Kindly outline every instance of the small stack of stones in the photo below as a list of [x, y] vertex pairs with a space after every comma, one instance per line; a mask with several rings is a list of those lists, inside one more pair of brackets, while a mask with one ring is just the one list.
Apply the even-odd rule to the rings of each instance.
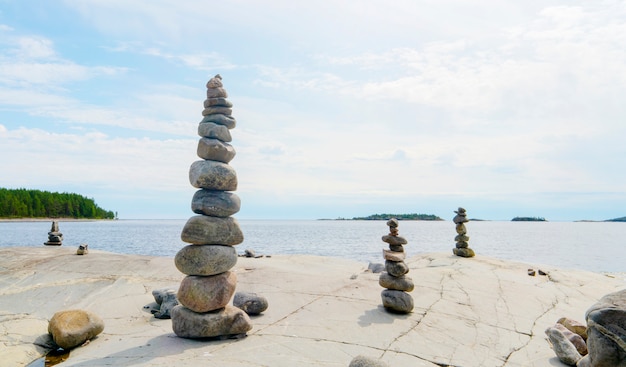
[[404, 260], [406, 256], [403, 245], [408, 243], [405, 238], [398, 235], [398, 219], [392, 218], [387, 223], [391, 233], [382, 237], [382, 241], [389, 244], [389, 249], [383, 249], [383, 254], [385, 261], [385, 271], [380, 273], [379, 282], [381, 287], [386, 288], [381, 294], [383, 305], [389, 311], [400, 313], [410, 313], [414, 306], [413, 298], [406, 292], [411, 292], [414, 288], [414, 284], [411, 278], [405, 275], [410, 271]]
[[467, 236], [467, 231], [464, 223], [469, 222], [467, 218], [466, 210], [460, 206], [457, 211], [453, 211], [457, 214], [453, 219], [453, 221], [456, 225], [456, 229], [457, 235], [455, 238], [456, 244], [456, 248], [453, 249], [453, 253], [458, 256], [463, 257], [474, 257], [475, 255], [474, 251], [468, 247], [469, 236]]
[[231, 216], [240, 210], [240, 198], [232, 193], [237, 187], [237, 177], [234, 169], [227, 164], [235, 157], [235, 150], [229, 143], [232, 139], [229, 130], [235, 127], [236, 122], [232, 115], [232, 104], [227, 99], [227, 93], [222, 87], [221, 75], [217, 75], [207, 83], [207, 98], [204, 102], [203, 118], [198, 127], [198, 133], [201, 137], [198, 144], [197, 155], [202, 159], [191, 164], [189, 175], [190, 183], [199, 190], [194, 194], [191, 205], [192, 211], [197, 214], [189, 219], [182, 230], [181, 239], [190, 244], [181, 249], [175, 256], [175, 266], [183, 273], [187, 275], [182, 281], [177, 294], [179, 305], [173, 307], [170, 313], [174, 332], [180, 337], [191, 338], [240, 337], [252, 328], [248, 315], [242, 309], [228, 305], [235, 291], [237, 281], [236, 274], [230, 270], [237, 263], [237, 254], [233, 246], [243, 242], [243, 234], [236, 219]]
[[51, 226], [51, 230], [48, 233], [48, 241], [43, 243], [45, 244], [43, 245], [56, 246], [62, 246], [63, 234], [59, 232], [59, 228], [58, 223], [57, 221], [53, 221]]

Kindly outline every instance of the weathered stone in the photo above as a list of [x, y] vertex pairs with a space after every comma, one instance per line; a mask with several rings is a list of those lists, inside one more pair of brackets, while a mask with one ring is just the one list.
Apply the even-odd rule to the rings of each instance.
[[605, 295], [586, 312], [587, 330], [587, 342], [588, 354], [585, 362], [591, 367], [622, 367], [626, 366], [626, 289]]
[[255, 252], [253, 249], [246, 249], [244, 252], [244, 257], [252, 258], [256, 257], [256, 253]]
[[228, 94], [224, 88], [210, 88], [212, 89], [207, 89], [207, 98], [227, 98], [228, 96]]
[[232, 246], [242, 243], [244, 239], [243, 234], [236, 219], [232, 217], [223, 218], [201, 215], [197, 215], [188, 219], [181, 233], [181, 238], [183, 242], [199, 245], [228, 245]]
[[211, 190], [199, 189], [194, 195], [192, 199], [191, 206], [192, 211], [197, 214], [201, 214], [209, 216], [222, 217], [228, 217], [236, 213], [240, 210], [241, 200], [236, 194], [230, 192]]
[[384, 249], [383, 250], [383, 256], [385, 260], [396, 261], [404, 261], [407, 255], [403, 252], [396, 252]]
[[237, 292], [234, 297], [233, 302], [234, 306], [241, 309], [249, 315], [257, 315], [265, 311], [268, 307], [268, 302], [266, 298], [258, 295], [258, 294], [250, 292]]
[[551, 344], [556, 355], [560, 361], [566, 364], [574, 366], [582, 357], [578, 352], [575, 347], [565, 336], [562, 332], [557, 329], [553, 327], [549, 327], [545, 332], [548, 337]]
[[384, 307], [389, 310], [400, 313], [407, 313], [411, 312], [414, 307], [414, 302], [412, 297], [407, 293], [402, 291], [385, 289], [381, 293], [382, 302]]
[[191, 185], [197, 188], [202, 188], [211, 190], [234, 191], [237, 189], [237, 178], [235, 170], [227, 164], [220, 162], [205, 160], [193, 162], [189, 172], [189, 178]]
[[382, 272], [385, 268], [383, 264], [379, 263], [371, 263], [371, 261], [368, 265], [368, 270], [369, 270], [373, 273], [378, 273]]
[[201, 138], [198, 143], [197, 151], [197, 155], [201, 158], [207, 160], [220, 161], [218, 162], [228, 163], [235, 157], [236, 153], [234, 148], [229, 144], [221, 141], [217, 139], [207, 138]]
[[56, 312], [49, 321], [48, 330], [54, 341], [58, 346], [64, 349], [69, 349], [81, 345], [101, 333], [104, 329], [104, 322], [99, 316], [89, 311], [77, 309]]
[[379, 285], [384, 288], [401, 291], [410, 292], [414, 289], [414, 283], [410, 277], [405, 276], [395, 277], [386, 272], [381, 272], [379, 279]]
[[231, 102], [224, 98], [219, 97], [217, 98], [207, 98], [204, 102], [204, 106], [205, 108], [213, 106], [233, 107], [233, 105]]
[[179, 303], [191, 310], [195, 312], [202, 313], [213, 311], [222, 308], [228, 304], [235, 291], [237, 279], [235, 272], [228, 271], [223, 273], [211, 276], [186, 276], [181, 283], [177, 295]]
[[203, 117], [201, 123], [206, 123], [210, 122], [225, 126], [229, 129], [232, 129], [236, 127], [236, 119], [231, 116], [227, 116], [223, 114], [210, 114], [212, 115], [207, 115]]
[[399, 236], [385, 235], [386, 236], [382, 236], [382, 241], [391, 245], [402, 245], [407, 244], [407, 240], [403, 237]]
[[[569, 318], [563, 317], [558, 320], [557, 323], [562, 325], [569, 330], [581, 336], [585, 341], [587, 338], [587, 325], [578, 321]], [[539, 270], [540, 276], [543, 271]]]
[[202, 115], [205, 116], [213, 114], [219, 114], [228, 115], [228, 116], [232, 114], [232, 108], [228, 107], [214, 106], [213, 106], [205, 108], [202, 112]]
[[568, 329], [563, 325], [557, 322], [553, 327], [557, 329], [562, 332], [565, 337], [574, 345], [579, 354], [583, 356], [588, 354], [587, 346], [585, 340], [579, 335], [573, 332]]
[[187, 338], [206, 338], [241, 335], [253, 329], [248, 315], [242, 310], [233, 306], [227, 305], [222, 309], [207, 313], [197, 313], [185, 307], [178, 305], [171, 311], [172, 319], [172, 327], [175, 334], [180, 337]]
[[466, 244], [469, 240], [469, 236], [463, 234], [463, 235], [460, 234], [455, 237], [455, 241], [460, 242], [466, 242]]
[[466, 210], [463, 208], [459, 207], [457, 211], [453, 211], [458, 214], [453, 218], [453, 222], [456, 224], [464, 223], [469, 221], [466, 217]]
[[392, 276], [397, 277], [403, 276], [409, 272], [409, 268], [407, 264], [403, 261], [391, 261], [387, 260], [386, 262], [385, 260], [385, 268], [388, 273]]
[[462, 235], [466, 234], [467, 232], [467, 230], [464, 224], [462, 223], [456, 225], [456, 230], [457, 234]]
[[224, 142], [232, 142], [232, 137], [230, 131], [226, 126], [214, 123], [215, 122], [200, 122], [198, 126], [198, 135], [202, 137], [218, 139]]
[[457, 241], [455, 245], [457, 249], [465, 249], [469, 247], [469, 246], [468, 242], [461, 241]]
[[389, 246], [389, 250], [395, 252], [404, 252], [404, 248], [403, 245], [394, 245], [390, 244]]
[[387, 226], [391, 227], [392, 228], [397, 228], [399, 225], [399, 223], [397, 219], [395, 218], [391, 218], [386, 222]]
[[353, 358], [348, 367], [388, 367], [388, 365], [382, 361], [381, 361], [377, 359], [360, 355]]
[[152, 293], [156, 303], [160, 306], [158, 310], [153, 310], [152, 312], [156, 318], [163, 319], [168, 319], [171, 317], [170, 313], [173, 307], [178, 305], [177, 295], [177, 291], [173, 289], [168, 288], [153, 290]]
[[237, 261], [237, 254], [234, 246], [218, 245], [188, 245], [179, 250], [175, 256], [175, 265], [180, 272], [187, 275], [209, 276], [223, 273], [234, 267]]
[[206, 84], [206, 88], [209, 89], [215, 89], [223, 87], [222, 78], [220, 74], [216, 74], [213, 78], [209, 79], [209, 80]]
[[474, 251], [470, 248], [454, 248], [453, 251], [454, 254], [461, 257], [465, 257], [469, 258], [470, 257], [474, 257], [475, 255]]

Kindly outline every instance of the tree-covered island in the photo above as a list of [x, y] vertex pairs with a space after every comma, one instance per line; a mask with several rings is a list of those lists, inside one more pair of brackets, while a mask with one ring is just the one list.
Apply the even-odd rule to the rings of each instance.
[[543, 222], [547, 221], [545, 218], [541, 217], [515, 217], [510, 221], [526, 221], [539, 222]]
[[440, 221], [444, 219], [432, 214], [423, 214], [411, 213], [409, 214], [374, 214], [364, 217], [355, 217], [351, 220], [388, 220], [392, 218], [395, 218], [399, 220], [412, 220], [435, 221]]
[[24, 189], [25, 188], [13, 189], [0, 188], [0, 218], [9, 219], [34, 218], [63, 218], [86, 219], [114, 219], [117, 215], [112, 211], [108, 211], [98, 206], [93, 199], [74, 193], [63, 193]]

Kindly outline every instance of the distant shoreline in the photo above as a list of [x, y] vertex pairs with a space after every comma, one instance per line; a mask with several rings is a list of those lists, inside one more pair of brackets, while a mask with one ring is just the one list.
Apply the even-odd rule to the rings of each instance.
[[111, 221], [114, 219], [102, 219], [80, 218], [0, 218], [0, 222], [50, 222], [54, 221], [61, 222], [78, 222], [99, 221]]

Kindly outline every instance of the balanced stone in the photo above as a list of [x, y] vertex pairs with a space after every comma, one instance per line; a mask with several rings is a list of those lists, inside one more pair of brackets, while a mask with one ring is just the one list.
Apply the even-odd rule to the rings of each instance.
[[474, 251], [470, 248], [468, 242], [470, 237], [466, 235], [467, 231], [464, 223], [468, 222], [466, 210], [460, 206], [457, 211], [453, 211], [457, 214], [453, 219], [453, 221], [456, 225], [456, 229], [457, 235], [455, 238], [456, 245], [453, 251], [454, 254], [461, 257], [474, 257], [475, 255]]
[[215, 114], [221, 114], [226, 115], [228, 116], [232, 114], [232, 108], [228, 107], [214, 106], [213, 106], [205, 108], [202, 112], [202, 115], [205, 116]]
[[225, 126], [211, 122], [200, 122], [198, 128], [198, 135], [202, 137], [211, 138], [217, 139], [224, 142], [232, 142], [232, 137], [228, 128]]
[[458, 256], [463, 257], [469, 258], [470, 257], [474, 257], [475, 255], [474, 251], [470, 248], [454, 248], [453, 251], [454, 254]]
[[48, 233], [48, 241], [43, 244], [45, 245], [58, 246], [62, 245], [63, 235], [63, 234], [59, 232], [59, 228], [58, 223], [57, 221], [53, 221], [51, 226], [51, 230]]
[[393, 290], [397, 290], [401, 291], [410, 292], [414, 289], [414, 284], [411, 278], [406, 276], [401, 276], [397, 277], [391, 275], [386, 272], [382, 272], [379, 278], [379, 284], [381, 287]]
[[404, 261], [407, 255], [403, 252], [397, 252], [384, 249], [383, 250], [383, 256], [385, 260], [395, 261], [399, 262], [400, 261]]
[[227, 98], [228, 96], [226, 90], [220, 87], [211, 87], [211, 88], [207, 86], [207, 98]]
[[407, 293], [403, 291], [386, 289], [381, 292], [382, 303], [384, 307], [389, 310], [400, 313], [408, 313], [412, 311], [414, 307], [414, 302], [412, 297]]
[[228, 336], [234, 336], [244, 334], [252, 328], [249, 316], [242, 310], [234, 306], [227, 305], [222, 309], [207, 313], [197, 313], [192, 311], [185, 307], [178, 305], [172, 309], [172, 327], [175, 334], [180, 337], [189, 338], [206, 338]]
[[397, 277], [403, 276], [409, 272], [409, 268], [405, 262], [403, 261], [398, 262], [396, 261], [392, 261], [386, 260], [385, 263], [385, 269], [389, 275], [391, 275]]
[[228, 163], [234, 158], [236, 153], [233, 147], [229, 144], [221, 141], [217, 139], [207, 138], [200, 138], [197, 149], [197, 155], [201, 158], [208, 160], [218, 161], [224, 163]]
[[192, 211], [197, 214], [201, 214], [209, 216], [222, 217], [228, 217], [238, 212], [240, 209], [241, 202], [239, 197], [233, 193], [222, 191], [200, 189], [196, 192], [192, 198], [191, 207]]
[[456, 225], [456, 230], [457, 234], [461, 235], [465, 235], [467, 232], [465, 225], [462, 223]]
[[104, 330], [104, 322], [99, 316], [89, 311], [77, 309], [67, 310], [56, 312], [49, 321], [48, 330], [54, 341], [58, 346], [64, 349], [69, 349], [83, 344], [88, 340], [92, 339]]
[[241, 309], [249, 315], [257, 315], [265, 311], [268, 307], [268, 302], [266, 298], [258, 295], [258, 294], [250, 292], [237, 292], [233, 299], [233, 305], [236, 307]]
[[237, 261], [237, 252], [233, 246], [221, 245], [189, 245], [182, 248], [175, 256], [175, 265], [180, 272], [187, 275], [192, 275], [209, 276], [223, 273], [234, 267]]
[[235, 290], [237, 278], [234, 272], [227, 271], [223, 273], [211, 276], [188, 276], [183, 279], [180, 285], [177, 296], [179, 303], [191, 310], [198, 313], [204, 313], [222, 308], [228, 304]]
[[465, 217], [467, 216], [465, 208], [459, 207], [457, 211], [453, 211], [457, 214], [453, 219], [453, 221], [455, 224], [459, 224], [464, 223], [470, 221]]
[[204, 107], [206, 108], [212, 106], [217, 106], [232, 107], [233, 105], [231, 102], [226, 99], [221, 97], [216, 97], [218, 98], [207, 98], [204, 102]]
[[243, 242], [243, 234], [236, 219], [232, 217], [224, 218], [201, 215], [197, 215], [188, 219], [181, 233], [181, 238], [183, 242], [200, 245], [211, 244], [234, 246]]
[[236, 127], [236, 119], [231, 116], [223, 115], [225, 114], [221, 114], [217, 113], [219, 114], [212, 114], [204, 116], [202, 120], [201, 119], [201, 123], [213, 123], [217, 124], [222, 125], [229, 129], [232, 129]]
[[382, 241], [389, 244], [390, 245], [402, 245], [407, 244], [407, 240], [403, 237], [399, 236], [386, 235], [382, 237]]
[[189, 171], [189, 178], [191, 185], [197, 188], [201, 188], [214, 190], [231, 191], [235, 191], [237, 188], [237, 178], [235, 170], [232, 167], [225, 163], [207, 160], [193, 162]]

